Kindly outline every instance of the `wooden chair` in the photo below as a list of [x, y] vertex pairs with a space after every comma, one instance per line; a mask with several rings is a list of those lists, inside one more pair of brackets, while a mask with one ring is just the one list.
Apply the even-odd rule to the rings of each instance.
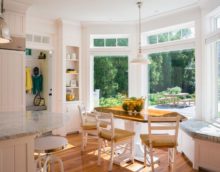
[[[101, 159], [102, 145], [104, 141], [108, 141], [111, 143], [110, 158], [109, 171], [112, 171], [113, 161], [116, 157], [117, 155], [118, 161], [122, 160], [119, 158], [128, 158], [134, 162], [134, 145], [133, 147], [134, 142], [133, 138], [135, 134], [134, 132], [124, 130], [115, 128], [114, 125], [114, 118], [112, 113], [105, 113], [95, 112], [97, 113], [98, 131], [99, 140], [98, 153], [98, 165], [100, 165]], [[123, 153], [121, 155], [123, 154], [123, 156], [118, 155], [116, 152], [120, 151], [121, 149]], [[103, 127], [104, 123], [108, 127]], [[106, 151], [103, 152], [107, 153]]]
[[152, 170], [154, 172], [153, 152], [153, 148], [168, 148], [168, 160], [169, 166], [172, 165], [172, 172], [175, 168], [175, 158], [177, 143], [180, 116], [172, 117], [157, 117], [149, 116], [148, 119], [148, 134], [142, 134], [140, 135], [142, 142], [144, 145], [144, 166], [146, 166], [146, 157], [148, 152], [150, 156], [150, 162]]
[[85, 107], [83, 104], [79, 105], [78, 104], [78, 109], [80, 114], [81, 120], [82, 137], [82, 143], [81, 150], [84, 151], [86, 145], [87, 145], [89, 139], [90, 141], [90, 143], [95, 143], [97, 144], [97, 142], [98, 141], [92, 142], [92, 140], [94, 141], [94, 139], [98, 139], [97, 128], [97, 122], [96, 118], [94, 114], [90, 113], [87, 112]]

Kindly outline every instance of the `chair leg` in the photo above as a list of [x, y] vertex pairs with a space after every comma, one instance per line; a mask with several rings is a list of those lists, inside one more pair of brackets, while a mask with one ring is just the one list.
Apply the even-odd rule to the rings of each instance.
[[131, 140], [130, 144], [131, 158], [132, 163], [134, 163], [134, 137], [132, 137]]
[[82, 140], [81, 147], [81, 151], [84, 151], [85, 145], [85, 140], [84, 136], [85, 134], [83, 130], [82, 132]]
[[173, 148], [172, 151], [172, 172], [176, 171], [175, 170], [175, 163], [176, 157], [175, 159], [176, 155], [176, 148]]
[[146, 167], [146, 158], [147, 154], [146, 145], [144, 143], [144, 167]]
[[102, 164], [101, 163], [101, 155], [102, 143], [102, 139], [98, 138], [98, 165]]
[[170, 168], [171, 164], [171, 159], [172, 155], [171, 157], [171, 151], [169, 147], [168, 150], [168, 165]]
[[109, 171], [112, 171], [113, 162], [114, 156], [114, 148], [115, 146], [113, 140], [111, 143], [111, 154], [109, 167]]
[[85, 146], [87, 146], [88, 138], [88, 133], [86, 131], [85, 136]]
[[150, 158], [151, 164], [152, 172], [154, 172], [154, 167], [153, 154], [153, 149], [151, 143], [150, 146]]

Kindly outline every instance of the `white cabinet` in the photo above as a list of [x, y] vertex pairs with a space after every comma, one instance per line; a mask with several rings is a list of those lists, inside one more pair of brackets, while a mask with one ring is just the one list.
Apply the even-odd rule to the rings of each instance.
[[10, 30], [11, 35], [14, 36], [20, 36], [24, 37], [25, 35], [25, 15], [21, 13], [17, 13], [9, 11], [6, 11], [6, 13], [4, 15], [5, 20], [8, 25], [8, 26]]
[[35, 171], [34, 158], [33, 153], [34, 155], [34, 136], [26, 136], [28, 137], [24, 137], [15, 139], [11, 139], [3, 141], [0, 141], [0, 172], [33, 172]]
[[185, 131], [180, 130], [181, 141], [180, 145], [181, 143], [181, 150], [185, 155], [193, 164], [194, 166], [195, 162], [195, 143], [194, 139], [184, 132]]
[[24, 72], [25, 67], [24, 56], [24, 52], [12, 51], [4, 50], [0, 50], [0, 111], [23, 111], [25, 108], [25, 70]]
[[77, 105], [78, 107], [78, 103], [73, 103], [75, 104], [70, 103], [69, 105], [67, 102], [66, 107], [66, 112], [64, 113], [68, 114], [67, 113], [71, 115], [72, 117], [70, 121], [65, 125], [65, 129], [66, 133], [70, 133], [77, 132], [80, 130], [80, 124], [81, 122], [79, 113], [78, 109]]

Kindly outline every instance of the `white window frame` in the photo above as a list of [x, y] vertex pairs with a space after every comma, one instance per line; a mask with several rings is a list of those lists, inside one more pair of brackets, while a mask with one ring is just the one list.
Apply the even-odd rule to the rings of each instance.
[[206, 102], [203, 102], [203, 119], [207, 121], [212, 121], [219, 117], [218, 114], [218, 84], [217, 85], [218, 77], [218, 70], [220, 70], [218, 67], [217, 52], [217, 44], [220, 40], [220, 28], [217, 28], [217, 18], [220, 17], [220, 7], [218, 7], [218, 8], [209, 13], [205, 18], [206, 29], [205, 32], [205, 55], [204, 62], [206, 65], [203, 69], [204, 73], [203, 74], [203, 78], [205, 81], [204, 90], [203, 88], [204, 97], [207, 97]]
[[[155, 44], [148, 44], [142, 47], [143, 53], [144, 54], [147, 56], [150, 54], [155, 53], [165, 52], [174, 51], [182, 50], [193, 49], [196, 51], [196, 32], [195, 35], [193, 38], [177, 40], [178, 41], [171, 41]], [[185, 25], [179, 24], [176, 29], [181, 28], [186, 28], [181, 26], [187, 26]], [[142, 36], [142, 40], [145, 39], [146, 41], [146, 31]], [[192, 26], [192, 23], [194, 28], [195, 28], [195, 24], [194, 22], [190, 22], [190, 26]], [[155, 30], [155, 33], [159, 31], [164, 31], [164, 29], [159, 29]], [[173, 27], [169, 27], [169, 29], [171, 28], [175, 30], [175, 26], [171, 26]], [[196, 53], [195, 55], [195, 61], [196, 59]], [[149, 88], [148, 90], [148, 95], [149, 93]], [[153, 33], [154, 33], [154, 31], [150, 32]], [[149, 83], [149, 79], [148, 77], [148, 81]], [[195, 114], [196, 116], [196, 112], [195, 110]], [[195, 77], [196, 79], [196, 76]]]
[[[131, 52], [131, 46], [130, 48], [131, 43], [130, 42], [131, 38], [129, 34], [93, 34], [91, 35], [90, 36], [90, 44], [89, 48], [90, 64], [89, 69], [90, 67], [89, 78], [90, 78], [89, 85], [90, 85], [89, 90], [89, 97], [90, 107], [93, 108], [94, 108], [93, 104], [94, 100], [93, 101], [94, 85], [94, 57], [97, 56], [127, 56], [128, 58], [128, 71], [131, 71], [130, 70], [130, 64]], [[118, 38], [128, 38], [128, 46], [124, 47], [94, 47], [93, 44], [93, 39], [95, 38]], [[131, 91], [130, 84], [130, 79], [131, 75], [130, 72], [128, 72], [128, 96], [129, 96]]]
[[[176, 44], [176, 42], [180, 42], [185, 40], [194, 39], [195, 37], [195, 23], [193, 22], [187, 22], [189, 23], [185, 23], [181, 24], [168, 27], [157, 29], [150, 31], [149, 31], [142, 33], [142, 45], [144, 45], [144, 47], [149, 46], [161, 44], [173, 43]], [[169, 38], [169, 32], [170, 32], [180, 29], [184, 29], [187, 28], [194, 28], [194, 30], [193, 37], [191, 38], [182, 39], [182, 37], [180, 40], [176, 40], [170, 41]], [[166, 33], [168, 33], [168, 41], [164, 42], [158, 42], [158, 35], [164, 33], [168, 32]], [[147, 39], [148, 36], [152, 36], [150, 35], [157, 35], [157, 43], [153, 44], [148, 44]], [[181, 30], [181, 34], [182, 36], [182, 32]]]
[[[113, 49], [117, 48], [120, 49], [124, 49], [125, 47], [125, 49], [130, 47], [129, 35], [127, 34], [92, 34], [94, 35], [90, 35], [90, 49], [110, 49], [114, 48]], [[124, 38], [128, 39], [128, 46], [118, 46], [117, 43], [117, 39], [119, 39], [120, 38]], [[104, 46], [102, 47], [98, 47], [94, 46], [94, 39], [104, 39]], [[116, 46], [106, 46], [105, 43], [105, 39], [116, 39]]]

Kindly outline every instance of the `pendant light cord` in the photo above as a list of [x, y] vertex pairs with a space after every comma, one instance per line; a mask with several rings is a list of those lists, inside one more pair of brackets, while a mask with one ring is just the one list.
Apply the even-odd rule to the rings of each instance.
[[139, 10], [139, 37], [138, 35], [139, 39], [139, 54], [143, 53], [142, 52], [141, 47], [141, 10], [142, 2], [141, 1], [137, 2], [137, 3]]
[[4, 0], [1, 0], [1, 17], [3, 17], [4, 9]]

